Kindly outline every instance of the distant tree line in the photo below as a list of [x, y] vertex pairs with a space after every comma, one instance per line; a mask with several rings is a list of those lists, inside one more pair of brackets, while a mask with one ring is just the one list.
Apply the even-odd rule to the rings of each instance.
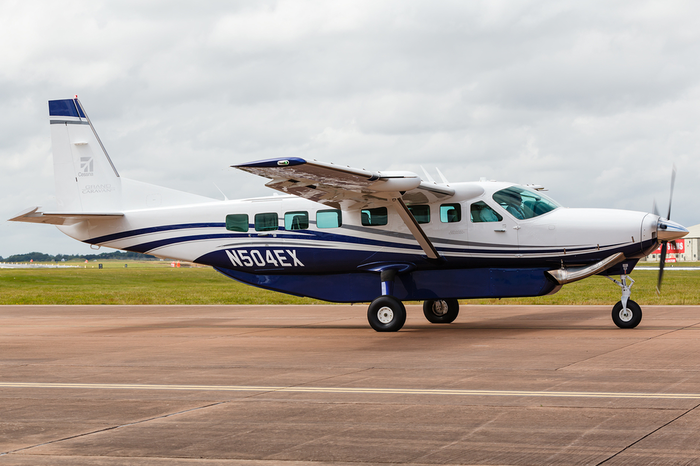
[[28, 262], [32, 261], [41, 262], [48, 262], [55, 261], [57, 262], [75, 260], [105, 260], [109, 259], [126, 260], [158, 260], [155, 256], [143, 254], [135, 252], [126, 252], [117, 251], [113, 252], [107, 252], [99, 254], [77, 255], [67, 255], [61, 254], [55, 255], [51, 255], [38, 252], [33, 252], [22, 254], [17, 254], [4, 258], [0, 255], [0, 262]]

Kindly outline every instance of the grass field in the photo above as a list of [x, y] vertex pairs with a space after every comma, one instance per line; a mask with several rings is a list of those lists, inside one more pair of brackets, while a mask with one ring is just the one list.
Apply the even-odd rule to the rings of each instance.
[[[152, 261], [101, 261], [104, 269], [99, 269], [97, 263], [64, 263], [77, 267], [56, 269], [0, 269], [0, 304], [196, 304], [319, 304], [323, 301], [291, 296], [250, 287], [227, 278], [210, 268], [172, 268], [168, 262]], [[680, 271], [668, 265], [661, 296], [657, 296], [655, 289], [658, 272], [651, 270], [635, 270], [631, 275], [636, 282], [632, 289], [632, 298], [641, 305], [660, 304], [700, 304], [700, 271]], [[462, 301], [471, 304], [602, 304], [611, 306], [620, 299], [620, 288], [605, 278], [595, 276], [566, 286], [555, 295], [533, 298], [478, 299]]]

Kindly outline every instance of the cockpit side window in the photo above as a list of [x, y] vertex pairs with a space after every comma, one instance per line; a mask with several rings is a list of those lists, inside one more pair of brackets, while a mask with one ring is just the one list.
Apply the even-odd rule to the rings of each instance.
[[475, 223], [486, 222], [495, 222], [502, 221], [502, 216], [496, 212], [483, 201], [478, 201], [480, 202], [473, 203], [470, 208], [470, 213], [471, 221]]
[[517, 219], [526, 219], [533, 218], [551, 211], [561, 206], [551, 199], [539, 193], [517, 186], [511, 186], [511, 187], [503, 189], [494, 193], [493, 198], [498, 204], [510, 214]]

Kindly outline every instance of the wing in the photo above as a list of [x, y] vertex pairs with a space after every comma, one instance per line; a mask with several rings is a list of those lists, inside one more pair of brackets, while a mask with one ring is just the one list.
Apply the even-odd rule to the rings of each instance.
[[391, 197], [400, 196], [406, 204], [423, 204], [445, 199], [454, 195], [454, 190], [447, 186], [424, 182], [417, 174], [410, 172], [373, 172], [363, 169], [315, 161], [309, 161], [299, 158], [271, 159], [235, 165], [233, 167], [270, 179], [266, 186], [282, 192], [292, 194], [337, 208], [359, 209], [377, 205], [386, 205]]
[[429, 258], [437, 260], [440, 256], [429, 239], [408, 209], [406, 204], [423, 204], [445, 199], [453, 196], [455, 191], [448, 186], [424, 182], [417, 174], [410, 172], [372, 172], [368, 170], [315, 161], [309, 161], [299, 158], [271, 159], [235, 165], [233, 167], [270, 179], [266, 186], [287, 193], [292, 194], [336, 208], [353, 209], [360, 209], [380, 205], [392, 205]]

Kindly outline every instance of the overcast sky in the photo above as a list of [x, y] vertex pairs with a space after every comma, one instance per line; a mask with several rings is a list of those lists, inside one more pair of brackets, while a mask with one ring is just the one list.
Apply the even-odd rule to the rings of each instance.
[[[2, 221], [31, 206], [55, 207], [47, 100], [79, 96], [121, 176], [222, 199], [217, 186], [230, 198], [270, 194], [262, 179], [227, 167], [232, 164], [264, 158], [298, 156], [378, 170], [412, 170], [422, 175], [421, 165], [433, 173], [436, 166], [452, 181], [487, 179], [543, 184], [554, 198], [569, 207], [606, 207], [650, 211], [655, 198], [663, 213], [667, 208], [672, 163], [678, 167], [672, 218], [688, 226], [700, 223], [697, 198], [700, 184], [700, 2], [662, 1], [395, 1], [127, 1], [4, 1], [0, 3], [0, 214]], [[50, 226], [0, 221], [0, 256], [36, 251], [54, 254], [95, 252]]]

